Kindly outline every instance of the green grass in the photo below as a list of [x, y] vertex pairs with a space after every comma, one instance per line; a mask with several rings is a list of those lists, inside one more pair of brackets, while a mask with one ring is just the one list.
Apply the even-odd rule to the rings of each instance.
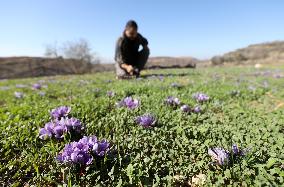
[[[206, 175], [205, 186], [222, 186], [226, 185], [239, 186], [284, 186], [284, 180], [284, 84], [284, 78], [274, 78], [272, 74], [279, 74], [275, 68], [257, 70], [252, 68], [245, 67], [241, 68], [180, 69], [149, 71], [143, 72], [148, 77], [136, 80], [115, 80], [113, 73], [102, 73], [90, 75], [49, 77], [29, 79], [9, 80], [0, 81], [0, 183], [4, 185], [22, 186], [26, 183], [39, 186], [53, 186], [65, 184], [72, 186], [164, 186], [184, 185], [191, 182], [192, 178], [199, 174]], [[63, 104], [72, 108], [71, 115], [81, 120], [86, 126], [84, 135], [95, 135], [99, 138], [106, 138], [111, 142], [113, 154], [95, 163], [82, 174], [76, 173], [72, 168], [58, 164], [55, 158], [69, 140], [60, 141], [39, 139], [38, 134], [39, 129], [51, 119], [48, 111]], [[234, 142], [242, 148], [250, 148], [249, 154], [238, 163], [226, 167], [222, 167], [212, 164], [212, 159], [207, 153], [209, 147], [222, 147], [229, 149]], [[198, 103], [191, 96], [197, 92], [203, 92], [210, 96], [210, 101], [202, 104], [203, 114], [184, 114], [179, 109], [174, 109], [164, 105], [164, 99], [169, 96], [176, 96], [184, 103], [194, 106]], [[157, 127], [145, 129], [134, 123], [135, 117], [146, 113], [153, 113], [158, 119]], [[125, 97], [130, 95], [141, 100], [141, 105], [138, 109], [130, 110], [123, 108], [116, 108], [115, 103]], [[31, 84], [43, 81], [45, 96], [40, 96], [38, 91], [31, 89]], [[13, 95], [16, 90], [24, 93], [24, 98], [18, 99]], [[265, 72], [270, 71], [269, 76], [253, 76], [258, 71]], [[111, 98], [106, 96], [106, 91], [113, 91], [117, 94]], [[163, 81], [157, 76], [148, 76], [152, 74], [164, 74]], [[29, 86], [23, 88], [17, 88], [15, 84], [24, 84]], [[178, 88], [172, 87], [172, 82], [182, 86]], [[239, 94], [232, 96], [231, 92], [237, 90]], [[280, 67], [278, 71], [283, 74], [284, 68]], [[264, 81], [268, 83], [265, 87]]]

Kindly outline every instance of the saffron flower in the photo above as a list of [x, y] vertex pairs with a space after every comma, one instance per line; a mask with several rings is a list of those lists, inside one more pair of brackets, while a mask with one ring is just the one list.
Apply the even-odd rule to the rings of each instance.
[[62, 152], [57, 157], [58, 162], [73, 164], [89, 165], [92, 163], [93, 159], [92, 155], [89, 152], [89, 146], [80, 142], [72, 142], [72, 143], [65, 145], [65, 147]]
[[165, 101], [165, 103], [171, 106], [176, 106], [180, 105], [180, 100], [178, 98], [171, 96], [169, 96]]
[[73, 142], [69, 144], [66, 145], [62, 152], [58, 154], [57, 159], [58, 161], [62, 163], [77, 164], [84, 165], [88, 165], [92, 164], [95, 155], [96, 156], [101, 157], [106, 155], [109, 150], [110, 144], [105, 140], [98, 141], [97, 137], [96, 136], [92, 136], [88, 137], [85, 136], [77, 142]]
[[232, 147], [232, 152], [234, 156], [245, 156], [249, 151], [249, 149], [241, 149], [236, 145], [238, 144], [233, 144]]
[[95, 145], [94, 143], [93, 149], [92, 149], [94, 153], [98, 156], [102, 157], [103, 156], [109, 151], [109, 146], [111, 145], [107, 142], [108, 141], [104, 139], [100, 141], [98, 141]]
[[75, 118], [71, 117], [72, 118], [61, 118], [58, 122], [58, 124], [66, 129], [66, 131], [71, 131], [73, 130], [79, 133], [80, 133], [82, 129], [82, 125], [80, 121], [81, 120], [79, 120]]
[[56, 123], [50, 122], [48, 123], [46, 123], [44, 128], [41, 128], [39, 132], [39, 138], [45, 140], [48, 138], [51, 138], [54, 133], [53, 128], [54, 130], [55, 124]]
[[218, 148], [219, 147], [215, 148], [211, 148], [208, 150], [208, 154], [216, 161], [218, 165], [228, 165], [230, 156], [229, 151], [226, 150], [222, 148]]
[[19, 99], [24, 97], [24, 94], [21, 92], [14, 92], [14, 96], [17, 98], [19, 98]]
[[123, 99], [123, 100], [116, 104], [118, 107], [125, 107], [130, 109], [134, 109], [138, 107], [139, 107], [140, 104], [138, 99], [134, 99], [131, 97], [127, 97]]
[[53, 133], [54, 137], [58, 139], [62, 139], [64, 136], [64, 132], [65, 134], [66, 130], [65, 126], [63, 126], [59, 124], [55, 124], [54, 128], [53, 129]]
[[200, 106], [195, 106], [192, 111], [195, 113], [199, 113], [203, 111], [202, 110]]
[[156, 120], [154, 116], [150, 114], [143, 114], [145, 115], [139, 116], [135, 119], [135, 122], [143, 127], [145, 127], [145, 128], [154, 126], [156, 122]]
[[51, 116], [55, 119], [61, 119], [59, 118], [64, 117], [68, 116], [69, 112], [70, 114], [71, 108], [66, 106], [65, 106], [61, 106], [59, 107], [54, 109], [50, 112]]
[[185, 113], [189, 113], [191, 109], [190, 108], [188, 105], [182, 105], [180, 109], [181, 109], [181, 111]]
[[49, 138], [54, 137], [58, 139], [62, 139], [64, 137], [64, 133], [67, 131], [65, 126], [63, 126], [60, 124], [56, 122], [49, 122], [45, 124], [45, 127], [40, 129], [39, 132], [39, 138], [45, 140]]
[[41, 84], [37, 83], [36, 83], [32, 85], [32, 87], [34, 90], [38, 90], [42, 88]]
[[79, 142], [87, 145], [92, 149], [94, 145], [98, 142], [98, 140], [96, 136], [88, 136], [90, 137], [85, 136], [79, 140]]
[[39, 138], [45, 140], [49, 138], [54, 137], [57, 139], [61, 139], [64, 138], [64, 135], [69, 132], [72, 133], [81, 133], [81, 132], [83, 128], [81, 123], [78, 119], [74, 118], [62, 118], [59, 120], [56, 119], [56, 120], [46, 123], [44, 128], [41, 128], [39, 131]]
[[79, 142], [89, 146], [89, 149], [97, 156], [101, 156], [99, 157], [106, 155], [106, 154], [109, 150], [110, 144], [107, 140], [103, 139], [104, 140], [99, 141], [96, 136], [92, 136], [86, 137], [88, 136], [84, 136], [83, 138], [79, 140]]
[[200, 102], [204, 102], [209, 100], [209, 96], [205, 95], [207, 94], [201, 93], [197, 93], [193, 95], [193, 98], [197, 100], [196, 101]]

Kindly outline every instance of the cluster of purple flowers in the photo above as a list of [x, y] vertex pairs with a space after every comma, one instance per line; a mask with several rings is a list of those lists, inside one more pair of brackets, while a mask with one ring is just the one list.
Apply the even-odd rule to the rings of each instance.
[[135, 120], [135, 122], [143, 127], [147, 128], [150, 127], [154, 126], [156, 122], [156, 118], [153, 115], [149, 114], [145, 114], [141, 116], [138, 116]]
[[170, 106], [175, 107], [180, 106], [180, 110], [185, 113], [192, 113], [190, 112], [196, 113], [200, 113], [202, 110], [200, 106], [196, 106], [192, 108], [191, 108], [186, 104], [181, 105], [181, 103], [179, 99], [175, 97], [171, 96], [170, 96], [166, 98], [165, 103]]
[[178, 98], [171, 96], [170, 96], [166, 98], [165, 103], [168, 105], [176, 107], [176, 106], [180, 105], [181, 102], [180, 101]]
[[125, 107], [130, 109], [134, 109], [138, 107], [139, 107], [140, 103], [138, 99], [134, 99], [131, 97], [127, 97], [125, 98], [119, 102], [115, 104], [119, 107]]
[[104, 156], [108, 153], [110, 145], [108, 141], [104, 139], [100, 141], [98, 140], [96, 136], [91, 136], [89, 137], [85, 136], [77, 142], [73, 142], [69, 144], [65, 145], [65, 147], [61, 153], [57, 156], [57, 160], [62, 163], [73, 164], [89, 165], [93, 162], [94, 156], [96, 156], [100, 157]]
[[197, 100], [195, 101], [201, 102], [201, 103], [209, 100], [210, 99], [209, 96], [205, 95], [207, 94], [201, 93], [195, 93], [194, 95], [193, 93], [193, 98]]
[[218, 147], [214, 148], [212, 148], [208, 149], [208, 154], [215, 160], [217, 164], [222, 166], [223, 165], [228, 165], [230, 162], [232, 158], [236, 157], [240, 157], [245, 156], [248, 152], [250, 150], [246, 149], [242, 149], [244, 150], [239, 149], [237, 145], [235, 144], [233, 144], [232, 147], [231, 152], [223, 148]]
[[68, 115], [70, 111], [70, 107], [61, 106], [61, 107], [54, 109], [51, 111], [51, 115], [53, 118], [53, 120], [45, 124], [45, 126], [39, 130], [39, 138], [45, 140], [49, 138], [54, 137], [58, 139], [62, 139], [66, 133], [70, 132], [71, 133], [81, 133], [83, 127], [82, 126], [81, 122], [77, 119], [72, 117], [68, 119]]
[[189, 107], [189, 106], [185, 104], [180, 107], [180, 108], [182, 112], [187, 113], [193, 112], [194, 113], [198, 113], [202, 112], [202, 110], [200, 106], [196, 106], [192, 108]]

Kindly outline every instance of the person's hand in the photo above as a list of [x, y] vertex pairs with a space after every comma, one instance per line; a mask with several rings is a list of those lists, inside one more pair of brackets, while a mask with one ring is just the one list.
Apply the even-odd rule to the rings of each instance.
[[133, 74], [134, 69], [132, 65], [128, 65], [126, 68], [126, 70], [130, 75], [134, 75]]
[[122, 64], [121, 63], [121, 68], [122, 68], [128, 73], [131, 75], [133, 75], [133, 73], [134, 69], [132, 65]]

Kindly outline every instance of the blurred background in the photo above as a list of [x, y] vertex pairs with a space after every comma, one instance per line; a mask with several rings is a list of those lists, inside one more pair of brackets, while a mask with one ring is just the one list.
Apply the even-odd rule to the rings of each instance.
[[122, 33], [126, 22], [130, 19], [136, 20], [139, 25], [139, 32], [149, 40], [149, 46], [151, 50], [151, 56], [146, 68], [192, 68], [218, 66], [235, 66], [252, 65], [258, 67], [268, 64], [284, 64], [284, 27], [283, 23], [284, 17], [284, 2], [280, 0], [240, 0], [236, 1], [216, 0], [194, 0], [190, 1], [182, 0], [173, 1], [151, 0], [138, 1], [124, 0], [84, 0], [80, 1], [70, 0], [51, 0], [47, 1], [41, 0], [10, 0], [0, 2], [1, 9], [0, 14], [1, 29], [0, 36], [0, 78], [15, 78], [67, 74], [77, 74], [107, 71], [113, 71], [113, 59], [115, 42]]

